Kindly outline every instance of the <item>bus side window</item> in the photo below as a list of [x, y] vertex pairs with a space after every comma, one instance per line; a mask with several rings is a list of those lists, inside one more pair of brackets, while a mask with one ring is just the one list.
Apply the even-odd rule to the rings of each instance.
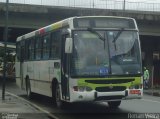
[[42, 51], [41, 53], [42, 49], [41, 51], [42, 47], [42, 42], [40, 41], [43, 41], [39, 38], [37, 38], [36, 41], [35, 47], [36, 57], [35, 55], [36, 60], [40, 60], [42, 55]]
[[17, 61], [20, 61], [20, 43], [19, 41], [16, 45], [16, 53]]
[[33, 60], [34, 58], [34, 41], [35, 41], [33, 37], [32, 39], [30, 39], [29, 52], [30, 60]]
[[43, 47], [42, 50], [43, 54], [42, 52], [43, 57], [42, 55], [43, 59], [48, 59], [49, 57], [49, 44], [50, 38], [50, 34], [48, 34], [42, 37], [42, 43]]
[[50, 58], [59, 58], [60, 56], [60, 31], [56, 31], [52, 33], [51, 36], [51, 47]]
[[25, 43], [25, 60], [28, 60], [29, 58], [29, 40], [26, 40]]
[[23, 62], [25, 57], [24, 53], [25, 51], [25, 43], [26, 42], [22, 41], [20, 43], [20, 62]]

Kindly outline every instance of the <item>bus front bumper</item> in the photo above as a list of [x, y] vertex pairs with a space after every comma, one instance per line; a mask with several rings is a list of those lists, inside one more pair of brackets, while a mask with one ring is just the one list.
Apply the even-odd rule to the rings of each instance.
[[83, 92], [73, 91], [71, 94], [70, 102], [77, 102], [92, 101], [112, 101], [121, 100], [134, 99], [138, 99], [142, 98], [143, 94], [143, 89], [135, 89], [129, 90], [131, 89], [128, 89], [124, 91], [107, 92], [98, 92], [94, 90], [89, 92], [85, 92], [87, 91]]

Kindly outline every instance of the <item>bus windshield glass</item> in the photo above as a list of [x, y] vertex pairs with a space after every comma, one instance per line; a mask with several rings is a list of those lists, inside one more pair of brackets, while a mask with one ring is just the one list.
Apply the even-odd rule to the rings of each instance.
[[[89, 76], [87, 75], [99, 76], [100, 74], [102, 75], [107, 73], [108, 75], [109, 59], [108, 49], [104, 47], [104, 41], [100, 39], [100, 37], [96, 34], [93, 33], [89, 31], [75, 31], [74, 34], [74, 42], [73, 65], [72, 74], [80, 76]], [[97, 31], [97, 33], [101, 34], [101, 36], [104, 36], [104, 31]]]
[[[135, 31], [120, 31], [122, 32], [116, 31], [108, 31], [107, 33], [109, 45], [110, 57], [110, 63], [111, 69], [110, 69], [112, 74], [138, 74], [142, 73], [141, 70], [140, 50], [140, 49], [138, 41], [138, 33]], [[118, 36], [115, 40], [115, 38], [117, 35], [118, 33]]]
[[[105, 31], [105, 30], [101, 31], [97, 30], [95, 35], [93, 32], [87, 31], [88, 30], [84, 31], [80, 30], [82, 31], [75, 31], [73, 32], [74, 40], [74, 48], [72, 58], [72, 62], [71, 75], [74, 76], [95, 76], [95, 77], [111, 75], [115, 75], [136, 74], [140, 74], [141, 72], [140, 50], [139, 44], [138, 41], [138, 33], [135, 31], [118, 31], [120, 30], [114, 31], [108, 31], [110, 30]], [[103, 41], [97, 34], [97, 33], [101, 35], [104, 39]]]

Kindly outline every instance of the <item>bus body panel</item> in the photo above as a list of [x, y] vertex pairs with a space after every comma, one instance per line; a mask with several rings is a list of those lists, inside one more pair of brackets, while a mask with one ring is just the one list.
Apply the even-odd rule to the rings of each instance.
[[[100, 101], [104, 100], [107, 101], [111, 101], [129, 99], [138, 99], [142, 98], [143, 94], [143, 89], [139, 88], [135, 89], [130, 89], [132, 85], [137, 85], [137, 87], [140, 83], [141, 85], [142, 77], [123, 77], [119, 78], [90, 78], [70, 79], [70, 95], [71, 93], [70, 100], [72, 102], [89, 101]], [[100, 84], [86, 83], [86, 81], [90, 81], [92, 82], [100, 80], [104, 82], [106, 81], [107, 82], [113, 80], [121, 80], [121, 79], [125, 80], [122, 82], [128, 82], [126, 83], [122, 83], [116, 84], [112, 83], [108, 84]], [[86, 89], [79, 91], [74, 91], [73, 87], [76, 86], [77, 86], [81, 88], [84, 87], [89, 87], [93, 89], [89, 91], [84, 90]], [[139, 92], [136, 94], [130, 94], [130, 90], [137, 91]], [[130, 81], [129, 83], [128, 79], [134, 79], [134, 81]], [[123, 89], [118, 88], [121, 86], [122, 87], [126, 87]], [[98, 91], [98, 88], [103, 88], [102, 90]], [[117, 88], [117, 89], [114, 88], [118, 87]], [[108, 90], [110, 91], [107, 91]]]
[[[60, 65], [60, 60], [52, 60], [48, 61], [36, 61], [24, 62], [23, 65], [23, 84], [22, 86], [20, 78], [17, 77], [17, 85], [21, 86], [22, 89], [26, 89], [25, 79], [27, 75], [29, 77], [31, 86], [31, 91], [37, 93], [42, 94], [47, 96], [52, 97], [52, 82], [53, 78], [56, 78], [60, 83], [60, 66], [56, 66], [55, 68], [54, 64], [59, 65]], [[16, 75], [20, 77], [20, 73], [18, 72], [20, 69], [20, 64], [18, 63], [16, 63], [17, 70], [16, 71]], [[19, 66], [19, 70], [18, 68]], [[57, 63], [59, 64], [56, 64]]]
[[20, 89], [21, 88], [21, 84], [20, 75], [20, 63], [19, 62], [15, 62], [15, 67], [16, 67], [15, 71], [16, 75], [16, 81], [17, 87], [18, 85]]

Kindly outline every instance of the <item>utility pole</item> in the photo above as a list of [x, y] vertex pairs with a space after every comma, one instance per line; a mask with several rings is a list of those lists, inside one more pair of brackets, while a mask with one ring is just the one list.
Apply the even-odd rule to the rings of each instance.
[[122, 4], [122, 8], [123, 6], [122, 11], [122, 16], [124, 16], [125, 12], [126, 7], [125, 9], [126, 5], [126, 0], [124, 0]]
[[5, 24], [4, 37], [3, 36], [4, 40], [4, 51], [3, 64], [4, 62], [3, 67], [3, 77], [2, 92], [2, 100], [5, 100], [5, 90], [6, 76], [6, 65], [7, 61], [5, 60], [7, 60], [6, 55], [7, 46], [8, 32], [8, 6], [9, 0], [6, 0], [6, 4], [5, 9], [6, 7], [5, 16]]
[[92, 6], [93, 10], [95, 5], [94, 1], [95, 0], [93, 0]]
[[124, 0], [123, 3], [123, 12], [125, 12], [125, 8], [126, 0]]

